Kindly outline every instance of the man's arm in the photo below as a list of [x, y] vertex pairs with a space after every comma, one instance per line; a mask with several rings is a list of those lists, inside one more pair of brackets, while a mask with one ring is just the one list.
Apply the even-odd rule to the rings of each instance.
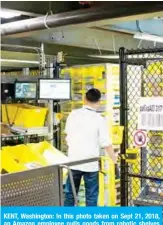
[[68, 145], [68, 140], [69, 134], [71, 131], [72, 128], [73, 130], [73, 122], [72, 121], [73, 117], [73, 113], [71, 112], [67, 118], [65, 128], [66, 138], [66, 142]]
[[105, 151], [110, 158], [111, 158], [116, 165], [117, 162], [117, 158], [116, 154], [115, 154], [112, 146], [111, 139], [109, 137], [108, 127], [106, 122], [103, 117], [102, 119], [101, 117], [100, 125], [99, 134], [100, 142], [100, 146], [105, 149]]
[[105, 150], [106, 152], [116, 165], [117, 163], [117, 157], [113, 149], [112, 145], [111, 145], [105, 148]]

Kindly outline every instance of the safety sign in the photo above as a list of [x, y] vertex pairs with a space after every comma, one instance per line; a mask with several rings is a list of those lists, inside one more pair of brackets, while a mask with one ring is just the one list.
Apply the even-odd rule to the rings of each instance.
[[145, 147], [147, 143], [147, 135], [146, 131], [140, 130], [136, 130], [134, 133], [133, 138], [134, 136], [134, 146], [141, 147]]

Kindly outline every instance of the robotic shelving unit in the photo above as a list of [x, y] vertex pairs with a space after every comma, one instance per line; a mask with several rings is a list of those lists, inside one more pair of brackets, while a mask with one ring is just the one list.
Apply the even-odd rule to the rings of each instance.
[[[96, 64], [80, 65], [76, 66], [68, 67], [62, 70], [61, 77], [66, 78], [71, 78], [72, 84], [72, 101], [66, 102], [62, 104], [60, 108], [63, 115], [63, 118], [61, 122], [61, 150], [65, 153], [67, 153], [67, 146], [65, 140], [65, 135], [64, 131], [66, 119], [70, 112], [74, 109], [82, 107], [84, 102], [85, 92], [89, 89], [94, 87], [99, 89], [102, 93], [101, 106], [99, 109], [98, 113], [102, 115], [106, 120], [107, 125], [108, 123], [108, 131], [111, 135], [113, 126], [119, 126], [120, 115], [119, 104], [119, 64], [114, 64], [108, 63], [106, 64]], [[113, 204], [112, 199], [115, 199], [109, 196], [114, 196], [108, 183], [110, 179], [109, 180], [110, 173], [108, 176], [107, 172], [104, 177], [101, 173], [100, 176], [100, 181], [102, 185], [104, 179], [104, 192], [102, 187], [100, 192], [104, 193], [99, 195], [100, 197], [99, 204], [108, 206]], [[81, 186], [79, 192], [79, 201], [81, 205], [85, 205], [85, 199], [84, 182], [81, 182]], [[116, 180], [116, 204], [120, 206], [120, 193], [119, 188], [120, 190], [119, 177]], [[103, 157], [103, 161], [105, 169], [109, 167], [109, 163], [107, 158]], [[120, 149], [120, 145], [115, 143], [114, 147], [116, 154]], [[100, 153], [103, 155], [103, 151]]]

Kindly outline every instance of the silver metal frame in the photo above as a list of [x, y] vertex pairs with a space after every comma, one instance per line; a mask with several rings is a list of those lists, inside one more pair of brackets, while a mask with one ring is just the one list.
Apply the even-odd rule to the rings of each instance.
[[42, 206], [63, 206], [63, 201], [64, 197], [63, 190], [63, 177], [62, 172], [63, 168], [67, 168], [68, 170], [72, 187], [76, 206], [78, 204], [77, 200], [77, 196], [73, 179], [72, 174], [70, 168], [72, 166], [95, 161], [99, 161], [101, 159], [98, 157], [94, 158], [83, 160], [66, 163], [63, 165], [60, 164], [44, 167], [16, 173], [1, 175], [1, 206], [33, 206], [37, 205]]

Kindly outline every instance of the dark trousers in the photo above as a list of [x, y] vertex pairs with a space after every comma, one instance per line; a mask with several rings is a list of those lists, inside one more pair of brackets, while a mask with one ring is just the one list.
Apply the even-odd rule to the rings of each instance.
[[[82, 176], [84, 179], [85, 188], [86, 202], [86, 206], [97, 206], [98, 196], [99, 189], [99, 185], [98, 172], [84, 172], [76, 170], [72, 170], [72, 173], [74, 181], [76, 192], [78, 194]], [[68, 177], [65, 188], [65, 199], [64, 206], [74, 206], [74, 199], [71, 185], [70, 180], [70, 178]]]

